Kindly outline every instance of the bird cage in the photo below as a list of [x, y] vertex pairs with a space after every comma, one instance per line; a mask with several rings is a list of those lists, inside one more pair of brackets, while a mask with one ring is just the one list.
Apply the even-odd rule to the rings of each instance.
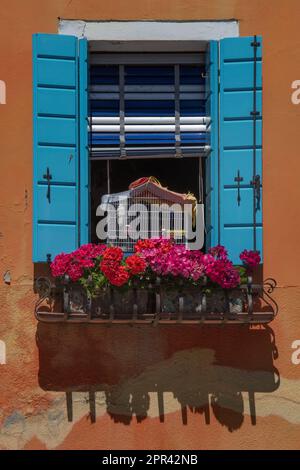
[[102, 209], [106, 212], [107, 222], [106, 243], [112, 246], [118, 246], [128, 253], [133, 252], [135, 243], [140, 239], [157, 238], [172, 238], [176, 244], [186, 244], [185, 216], [184, 205], [189, 204], [189, 213], [193, 215], [196, 204], [196, 198], [191, 194], [178, 193], [162, 186], [156, 178], [152, 177], [144, 177], [131, 183], [128, 190], [121, 192], [102, 196], [101, 203]]

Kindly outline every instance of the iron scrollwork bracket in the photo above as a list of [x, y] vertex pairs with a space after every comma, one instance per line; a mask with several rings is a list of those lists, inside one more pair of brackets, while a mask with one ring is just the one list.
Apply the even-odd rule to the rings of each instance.
[[244, 291], [247, 299], [247, 303], [248, 323], [253, 319], [254, 312], [255, 302], [259, 299], [266, 305], [270, 308], [269, 312], [272, 312], [274, 318], [277, 314], [279, 309], [277, 303], [271, 295], [275, 289], [277, 284], [274, 278], [268, 278], [264, 280], [262, 284], [253, 284], [253, 280], [252, 276], [248, 276], [247, 283], [244, 287]]
[[274, 313], [274, 318], [278, 313], [279, 308], [277, 303], [273, 297], [271, 295], [274, 291], [277, 285], [276, 280], [272, 278], [268, 278], [264, 280], [262, 287], [262, 298], [267, 305], [272, 309]]

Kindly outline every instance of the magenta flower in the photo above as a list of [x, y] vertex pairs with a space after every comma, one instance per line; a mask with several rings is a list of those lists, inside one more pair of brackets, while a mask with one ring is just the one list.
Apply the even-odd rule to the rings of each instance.
[[95, 259], [100, 256], [101, 256], [106, 246], [102, 245], [94, 244], [90, 243], [90, 244], [83, 245], [71, 253], [69, 254], [62, 253], [56, 256], [50, 266], [52, 275], [55, 277], [62, 277], [66, 274], [70, 276], [71, 280], [76, 281], [83, 275], [85, 269], [89, 269], [95, 267]]
[[90, 243], [81, 246], [71, 254], [76, 258], [81, 259], [87, 258], [92, 259], [97, 258], [97, 257], [102, 255], [103, 251], [106, 249], [106, 245], [100, 244], [94, 244]]
[[52, 276], [57, 277], [61, 277], [65, 275], [66, 273], [71, 260], [71, 255], [69, 254], [61, 253], [56, 256], [50, 266]]
[[214, 258], [219, 259], [227, 260], [228, 258], [228, 253], [224, 246], [220, 245], [216, 245], [216, 246], [209, 249], [208, 251]]
[[139, 243], [137, 247], [146, 262], [153, 272], [161, 276], [166, 276], [170, 275], [175, 277], [179, 277], [196, 281], [204, 274], [203, 253], [189, 250], [183, 245], [176, 245], [171, 239], [159, 239], [151, 241], [153, 243]]
[[[171, 239], [160, 238], [160, 239], [141, 240], [135, 245], [135, 250], [138, 255], [133, 255], [125, 260], [123, 252], [119, 247], [109, 247], [90, 243], [80, 247], [70, 254], [60, 253], [51, 264], [51, 272], [54, 277], [62, 277], [67, 274], [73, 282], [80, 280], [94, 272], [102, 273], [111, 284], [120, 286], [127, 282], [131, 276], [143, 272], [147, 269], [154, 274], [162, 277], [185, 280], [194, 283], [200, 281], [205, 275], [212, 282], [226, 289], [234, 288], [240, 284], [240, 274], [229, 259], [225, 247], [221, 245], [213, 246], [206, 255], [199, 250], [189, 250], [183, 245], [178, 245]], [[257, 265], [261, 261], [258, 253], [245, 250], [240, 255], [241, 260], [251, 268]]]
[[75, 282], [79, 280], [83, 275], [84, 272], [84, 268], [79, 264], [75, 264], [75, 263], [70, 265], [67, 271], [67, 273], [72, 281]]
[[213, 255], [209, 254], [205, 254], [204, 256], [203, 254], [203, 259], [202, 259], [205, 266], [209, 266], [207, 265], [212, 264], [215, 262], [215, 259]]
[[261, 261], [261, 259], [260, 255], [258, 251], [248, 250], [245, 249], [239, 256], [241, 260], [247, 267], [252, 269], [259, 265]]
[[212, 282], [219, 284], [223, 288], [234, 288], [238, 286], [240, 282], [240, 277], [238, 271], [234, 267], [231, 261], [222, 259], [217, 259], [212, 263], [208, 263], [206, 267], [206, 275], [210, 278]]

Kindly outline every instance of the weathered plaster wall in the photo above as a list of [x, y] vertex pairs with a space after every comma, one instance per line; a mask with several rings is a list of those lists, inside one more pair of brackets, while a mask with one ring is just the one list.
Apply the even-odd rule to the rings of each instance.
[[[0, 105], [0, 225], [1, 275], [9, 269], [12, 277], [10, 286], [1, 281], [0, 294], [0, 338], [7, 343], [7, 365], [0, 365], [0, 448], [59, 448], [64, 449], [87, 448], [204, 448], [300, 448], [300, 367], [291, 363], [291, 343], [300, 337], [300, 293], [299, 270], [300, 261], [299, 182], [300, 163], [298, 147], [299, 139], [300, 106], [292, 105], [290, 98], [292, 81], [300, 78], [299, 32], [300, 5], [298, 0], [160, 0], [140, 1], [132, 0], [107, 2], [96, 0], [2, 0], [0, 7], [0, 77], [7, 85], [7, 105]], [[272, 330], [248, 331], [242, 327], [206, 328], [179, 327], [153, 329], [149, 328], [36, 325], [33, 315], [34, 297], [32, 285], [34, 273], [31, 261], [32, 169], [31, 34], [35, 32], [57, 32], [57, 17], [81, 19], [150, 20], [239, 19], [241, 35], [262, 34], [264, 38], [264, 131], [264, 276], [275, 276], [279, 285], [276, 295], [281, 313], [271, 326]], [[73, 391], [73, 405], [68, 407], [69, 417], [73, 414], [73, 421], [68, 423], [65, 392]], [[96, 413], [96, 424], [88, 418], [90, 405], [92, 418]], [[95, 412], [92, 406], [95, 391]]]

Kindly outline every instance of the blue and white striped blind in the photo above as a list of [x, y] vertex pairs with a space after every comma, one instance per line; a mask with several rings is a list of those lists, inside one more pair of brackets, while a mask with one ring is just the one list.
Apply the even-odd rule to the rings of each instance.
[[131, 65], [108, 65], [91, 63], [90, 68], [90, 75], [89, 96], [90, 102], [89, 139], [92, 158], [113, 158], [122, 156], [122, 149], [124, 156], [163, 156], [176, 154], [199, 156], [207, 149], [207, 125], [208, 119], [205, 115], [205, 64]]

